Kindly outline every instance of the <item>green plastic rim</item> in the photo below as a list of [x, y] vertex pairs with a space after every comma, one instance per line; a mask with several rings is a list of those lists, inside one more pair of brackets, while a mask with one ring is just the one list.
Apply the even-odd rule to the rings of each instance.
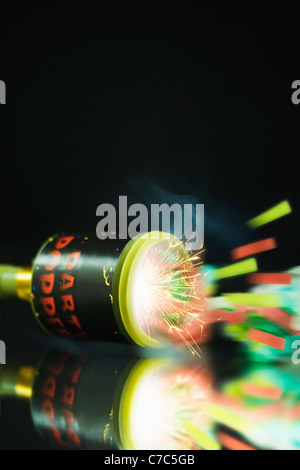
[[133, 278], [141, 258], [154, 246], [162, 241], [168, 240], [172, 241], [176, 240], [181, 245], [181, 249], [185, 251], [183, 244], [180, 240], [171, 234], [158, 231], [155, 231], [140, 235], [129, 242], [126, 246], [121, 254], [114, 276], [113, 287], [113, 303], [116, 319], [123, 334], [128, 340], [142, 347], [162, 347], [160, 342], [146, 334], [140, 325], [134, 311], [134, 304], [132, 292], [132, 288]]
[[36, 255], [33, 261], [32, 266], [32, 273], [30, 289], [31, 294], [30, 298], [30, 302], [33, 313], [40, 327], [49, 335], [53, 335], [53, 332], [52, 332], [44, 325], [40, 319], [40, 313], [36, 311], [34, 303], [34, 296], [32, 286], [33, 288], [33, 276], [34, 270], [39, 269], [36, 265], [36, 261], [47, 245], [52, 241], [54, 237], [48, 237], [48, 238], [42, 245]]

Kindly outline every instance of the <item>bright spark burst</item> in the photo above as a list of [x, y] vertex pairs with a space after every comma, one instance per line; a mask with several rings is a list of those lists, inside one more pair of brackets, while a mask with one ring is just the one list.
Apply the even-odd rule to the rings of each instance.
[[140, 263], [135, 282], [134, 297], [135, 308], [140, 324], [149, 337], [165, 336], [176, 341], [180, 340], [188, 346], [194, 354], [200, 355], [198, 343], [203, 335], [203, 331], [206, 321], [201, 319], [201, 315], [205, 311], [206, 301], [201, 269], [203, 263], [202, 256], [203, 250], [196, 254], [187, 252], [183, 244], [179, 242], [163, 241], [150, 249]]

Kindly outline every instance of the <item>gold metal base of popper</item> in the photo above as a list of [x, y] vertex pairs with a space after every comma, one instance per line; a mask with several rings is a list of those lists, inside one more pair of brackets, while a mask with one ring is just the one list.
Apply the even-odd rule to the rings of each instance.
[[17, 297], [23, 300], [30, 302], [31, 296], [31, 291], [32, 267], [21, 267], [9, 265], [0, 265], [0, 298], [5, 299], [9, 299], [15, 297]]
[[36, 369], [32, 366], [26, 366], [20, 367], [16, 365], [12, 365], [1, 368], [0, 373], [0, 396], [11, 396], [9, 397], [15, 396], [25, 398], [30, 398], [32, 394], [32, 388], [35, 376], [36, 376]]

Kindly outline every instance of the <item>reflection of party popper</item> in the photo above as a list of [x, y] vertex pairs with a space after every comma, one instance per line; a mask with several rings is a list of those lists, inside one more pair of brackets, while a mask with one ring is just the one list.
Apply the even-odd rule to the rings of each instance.
[[201, 262], [200, 256], [188, 252], [182, 242], [169, 234], [161, 232], [151, 232], [139, 236], [129, 242], [125, 247], [119, 239], [108, 239], [104, 240], [76, 235], [55, 236], [48, 239], [42, 247], [33, 263], [33, 267], [24, 269], [8, 266], [0, 266], [0, 297], [10, 297], [15, 295], [30, 301], [36, 317], [45, 329], [59, 335], [83, 338], [115, 339], [121, 336], [141, 346], [159, 346], [164, 340], [169, 339], [186, 343], [195, 349], [198, 342], [205, 338], [205, 324], [200, 317], [206, 306], [205, 293], [199, 269]]
[[86, 343], [68, 343], [63, 348], [46, 351], [30, 351], [32, 357], [30, 361], [28, 345], [24, 345], [9, 365], [0, 369], [0, 393], [3, 397], [3, 409], [7, 396], [25, 399], [29, 402], [33, 423], [42, 436], [55, 447], [71, 449], [174, 450], [215, 450], [223, 447], [231, 449], [299, 449], [299, 397], [299, 375], [297, 367], [274, 364], [256, 364], [245, 362], [242, 370], [230, 369], [232, 373], [223, 375], [224, 367], [211, 371], [208, 362], [198, 358], [193, 360], [188, 354], [186, 363], [178, 353], [176, 359], [162, 356], [154, 358], [141, 359], [132, 355], [132, 349], [122, 345]]
[[0, 375], [0, 395], [29, 400], [32, 421], [39, 434], [47, 440], [51, 446], [67, 449], [118, 449], [113, 430], [113, 411], [115, 396], [122, 377], [123, 381], [137, 359], [128, 356], [126, 352], [108, 355], [91, 349], [88, 344], [84, 349], [84, 353], [75, 349], [55, 349], [40, 353], [39, 362], [29, 366], [20, 362], [5, 368]]
[[202, 414], [202, 407], [212, 386], [212, 375], [201, 361], [186, 363], [163, 358], [145, 359], [130, 357], [120, 350], [118, 354], [107, 354], [88, 347], [83, 352], [72, 349], [52, 350], [46, 353], [40, 363], [30, 366], [21, 364], [6, 368], [0, 376], [0, 394], [18, 397], [29, 400], [33, 423], [39, 432], [55, 447], [70, 449], [167, 449], [182, 450], [219, 447], [214, 437], [212, 420]]

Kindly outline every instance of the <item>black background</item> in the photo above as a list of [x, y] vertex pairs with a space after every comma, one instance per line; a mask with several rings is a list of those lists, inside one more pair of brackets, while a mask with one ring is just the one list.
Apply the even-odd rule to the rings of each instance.
[[[96, 207], [103, 202], [116, 203], [118, 195], [128, 195], [131, 202], [152, 203], [182, 200], [183, 196], [205, 204], [205, 237], [208, 263], [225, 263], [229, 261], [229, 250], [245, 242], [269, 236], [276, 236], [279, 244], [278, 251], [262, 255], [262, 270], [282, 270], [299, 264], [299, 138], [300, 106], [291, 104], [292, 82], [300, 78], [299, 61], [299, 15], [290, 9], [282, 10], [270, 3], [264, 12], [260, 6], [240, 4], [237, 8], [215, 6], [209, 11], [200, 4], [164, 4], [149, 2], [83, 2], [43, 3], [31, 10], [28, 5], [11, 2], [0, 5], [0, 77], [7, 85], [7, 105], [0, 108], [0, 210], [0, 263], [29, 264], [42, 243], [50, 234], [63, 230], [94, 231], [97, 223]], [[293, 214], [253, 233], [245, 228], [244, 221], [286, 198], [293, 207]], [[7, 318], [8, 313], [21, 316], [16, 303], [1, 306], [3, 339], [14, 338], [29, 320], [30, 315], [19, 322]]]

